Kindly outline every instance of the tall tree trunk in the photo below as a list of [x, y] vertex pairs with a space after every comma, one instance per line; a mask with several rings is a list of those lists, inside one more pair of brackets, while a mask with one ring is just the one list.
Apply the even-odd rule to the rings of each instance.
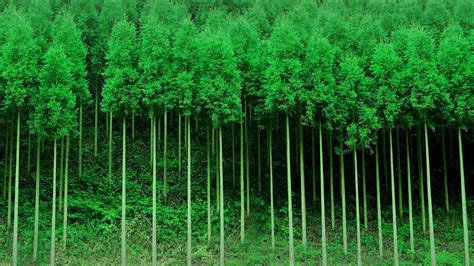
[[223, 165], [222, 138], [222, 126], [219, 126], [219, 164], [220, 172], [219, 170], [220, 176], [220, 209], [220, 265], [225, 265], [225, 252], [224, 231], [224, 191], [223, 170]]
[[258, 192], [261, 193], [262, 184], [261, 175], [261, 147], [260, 140], [261, 142], [260, 135], [260, 128], [258, 124], [257, 127], [257, 156], [258, 174]]
[[50, 259], [50, 265], [55, 265], [55, 256], [56, 238], [55, 234], [56, 228], [56, 167], [57, 169], [56, 164], [57, 143], [57, 139], [55, 136], [54, 140], [53, 153], [53, 186], [52, 207], [52, 215], [51, 222], [52, 226], [51, 233], [51, 240]]
[[379, 257], [382, 258], [383, 256], [383, 234], [382, 227], [381, 206], [381, 201], [380, 184], [379, 163], [379, 156], [378, 141], [376, 141], [375, 146], [376, 171], [376, 182], [377, 212], [378, 235], [379, 253]]
[[149, 163], [150, 165], [150, 169], [154, 168], [153, 167], [153, 151], [154, 147], [153, 146], [153, 136], [152, 131], [153, 133], [154, 123], [157, 122], [153, 119], [153, 115], [150, 115], [150, 159]]
[[78, 180], [81, 181], [82, 177], [82, 135], [83, 129], [82, 125], [83, 117], [83, 110], [82, 103], [80, 103], [79, 112], [79, 136], [78, 159]]
[[361, 242], [360, 221], [360, 206], [359, 202], [358, 173], [357, 152], [357, 147], [355, 144], [353, 149], [354, 163], [354, 180], [355, 190], [356, 210], [356, 221], [357, 241], [357, 265], [361, 265]]
[[66, 249], [67, 243], [67, 236], [68, 214], [68, 185], [69, 165], [70, 143], [70, 135], [66, 136], [65, 166], [64, 173], [64, 196], [63, 217], [63, 249]]
[[30, 177], [30, 173], [31, 153], [31, 131], [28, 130], [28, 138], [27, 155], [27, 175], [28, 179]]
[[289, 264], [294, 266], [294, 247], [293, 224], [292, 198], [291, 179], [291, 174], [290, 141], [290, 136], [289, 119], [288, 114], [285, 115], [286, 127], [286, 150], [287, 172], [287, 184], [288, 206], [288, 212], [289, 234]]
[[424, 198], [425, 200], [424, 191], [424, 180], [422, 150], [422, 138], [420, 126], [418, 124], [417, 129], [417, 134], [418, 140], [417, 138], [418, 150], [418, 160], [419, 182], [419, 192], [421, 209], [422, 223], [422, 229], [424, 235], [426, 231], [425, 208]]
[[60, 157], [59, 174], [59, 191], [58, 196], [59, 206], [58, 211], [61, 212], [63, 205], [62, 194], [63, 196], [63, 185], [64, 187], [63, 180], [63, 174], [64, 168], [63, 170], [64, 160], [64, 137], [61, 137]]
[[219, 165], [219, 155], [220, 157], [219, 150], [219, 133], [217, 127], [215, 130], [216, 137], [215, 139], [216, 151], [215, 164], [216, 174], [215, 179], [216, 199], [216, 210], [219, 211], [220, 209], [220, 197], [219, 180], [220, 176], [219, 174], [220, 170]]
[[[13, 155], [14, 135], [14, 131], [13, 128], [10, 132], [10, 145], [9, 164], [9, 168], [8, 179], [9, 177], [8, 184], [8, 197], [7, 216], [8, 214], [7, 221], [7, 230], [9, 231], [11, 227], [12, 211], [11, 206], [12, 208], [12, 189], [13, 169]], [[12, 121], [12, 125], [13, 127], [13, 123]]]
[[232, 125], [232, 181], [233, 187], [235, 190], [235, 185], [236, 181], [235, 176], [235, 135], [234, 131], [235, 126], [233, 122]]
[[182, 148], [181, 146], [182, 140], [181, 123], [182, 119], [182, 115], [180, 113], [178, 116], [178, 172], [181, 174], [182, 162], [181, 157]]
[[461, 196], [462, 209], [463, 225], [464, 246], [465, 262], [465, 266], [469, 266], [470, 262], [469, 255], [469, 241], [468, 220], [466, 202], [465, 179], [464, 172], [463, 151], [461, 129], [462, 128], [458, 127], [458, 140], [459, 150], [460, 170], [460, 174]]
[[272, 249], [275, 249], [275, 230], [274, 203], [273, 172], [272, 148], [272, 128], [271, 121], [269, 126], [268, 133], [268, 147], [269, 165], [270, 185], [270, 197], [271, 217], [271, 231]]
[[441, 139], [442, 145], [442, 150], [443, 170], [443, 178], [444, 188], [445, 204], [446, 212], [449, 213], [449, 198], [448, 185], [447, 174], [446, 157], [445, 138], [445, 132], [444, 125], [441, 130], [442, 140]]
[[112, 126], [113, 120], [113, 116], [112, 112], [109, 112], [109, 149], [108, 154], [109, 152], [108, 165], [109, 169], [108, 170], [108, 175], [110, 181], [112, 177], [112, 155], [113, 149], [112, 151], [113, 145]]
[[18, 246], [17, 248], [18, 240], [18, 216], [19, 194], [19, 175], [20, 145], [20, 121], [21, 123], [20, 110], [17, 113], [17, 125], [16, 148], [16, 153], [15, 176], [15, 180], [14, 189], [15, 193], [14, 204], [14, 214], [13, 221], [14, 225], [13, 234], [13, 265], [17, 266], [18, 252]]
[[40, 158], [41, 152], [40, 145], [41, 141], [39, 136], [37, 137], [36, 154], [36, 170], [35, 191], [35, 213], [34, 230], [33, 257], [33, 261], [37, 263], [38, 255], [38, 243], [39, 223], [39, 205], [40, 183], [40, 171], [41, 173], [40, 164]]
[[7, 190], [7, 186], [8, 180], [7, 182], [8, 171], [8, 167], [9, 149], [11, 149], [10, 145], [9, 144], [9, 139], [10, 131], [11, 131], [9, 127], [9, 121], [7, 121], [6, 125], [7, 123], [5, 138], [5, 144], [4, 163], [4, 170], [2, 198], [5, 199], [8, 197], [6, 196]]
[[305, 249], [307, 248], [306, 223], [306, 207], [305, 186], [304, 158], [303, 153], [303, 135], [302, 122], [298, 123], [299, 135], [299, 149], [300, 163], [299, 168], [300, 166], [300, 178], [301, 200], [301, 204], [302, 224], [302, 242]]
[[[246, 158], [246, 192], [247, 202], [246, 200], [247, 208], [247, 215], [251, 214], [250, 213], [250, 178], [249, 169], [250, 165], [249, 146], [249, 123], [252, 119], [247, 119], [247, 112], [245, 115], [246, 120], [245, 125], [245, 130]], [[250, 117], [251, 114], [250, 109], [248, 113]], [[246, 102], [244, 106], [247, 106]]]
[[122, 123], [123, 127], [122, 136], [122, 192], [121, 215], [121, 262], [122, 266], [127, 265], [126, 250], [126, 181], [127, 183], [126, 174], [126, 120], [126, 116], [124, 115]]
[[244, 123], [242, 120], [240, 123], [240, 205], [241, 209], [240, 218], [240, 239], [242, 243], [245, 239], [245, 210], [244, 179]]
[[383, 169], [384, 181], [385, 187], [385, 191], [388, 192], [388, 184], [389, 184], [388, 180], [387, 165], [386, 146], [386, 137], [385, 128], [383, 128], [382, 131], [382, 151]]
[[368, 228], [368, 215], [367, 200], [366, 181], [366, 175], [365, 154], [365, 150], [363, 149], [361, 150], [362, 158], [362, 175], [363, 195], [363, 199], [364, 219], [364, 228], [367, 232]]
[[410, 152], [409, 133], [408, 129], [405, 130], [406, 136], [406, 144], [407, 150], [406, 154], [407, 164], [407, 180], [408, 190], [409, 216], [410, 236], [410, 248], [413, 254], [415, 252], [414, 249], [414, 241], [413, 220], [412, 201], [411, 180], [411, 169]]
[[329, 154], [330, 174], [330, 191], [331, 211], [331, 221], [332, 229], [336, 228], [335, 227], [335, 213], [334, 194], [334, 190], [333, 161], [332, 132], [333, 131], [329, 130]]
[[132, 111], [131, 116], [132, 136], [132, 143], [134, 142], [135, 138], [135, 115], [134, 111]]
[[322, 265], [327, 265], [326, 239], [326, 225], [325, 220], [326, 222], [325, 211], [325, 202], [324, 187], [325, 189], [324, 180], [324, 164], [323, 157], [322, 136], [321, 121], [319, 121], [319, 146], [320, 168], [320, 181], [321, 209], [321, 225], [322, 259]]
[[95, 82], [95, 103], [94, 122], [94, 157], [97, 158], [98, 154], [98, 96], [97, 83], [97, 79]]
[[210, 245], [211, 241], [211, 189], [211, 153], [210, 149], [209, 132], [209, 120], [207, 123], [206, 133], [207, 145], [207, 227], [208, 245]]
[[167, 132], [168, 134], [167, 125], [167, 110], [166, 112], [165, 110], [163, 119], [164, 119], [164, 136], [163, 149], [164, 147], [163, 154], [163, 194], [165, 200], [167, 197]]
[[427, 124], [425, 120], [424, 125], [425, 146], [426, 166], [426, 182], [427, 188], [428, 210], [429, 228], [430, 244], [431, 264], [436, 265], [435, 243], [434, 236], [433, 214], [432, 207], [431, 184], [430, 168], [429, 149], [429, 141], [428, 139]]
[[348, 252], [347, 237], [347, 232], [346, 211], [346, 202], [345, 193], [345, 189], [344, 162], [344, 149], [342, 135], [342, 128], [340, 131], [340, 171], [341, 193], [342, 215], [343, 238], [343, 244], [344, 254], [348, 255], [347, 254]]
[[403, 189], [402, 185], [401, 168], [400, 149], [399, 131], [397, 127], [396, 131], [396, 135], [397, 155], [397, 161], [398, 187], [399, 211], [400, 219], [403, 219], [403, 195], [402, 191]]
[[192, 248], [191, 244], [192, 244], [191, 217], [191, 161], [191, 147], [190, 126], [191, 128], [190, 121], [190, 117], [188, 116], [186, 117], [187, 131], [186, 137], [187, 139], [187, 264], [191, 266], [192, 260]]
[[394, 259], [394, 265], [398, 265], [399, 264], [398, 259], [398, 246], [397, 225], [396, 203], [395, 196], [395, 190], [394, 169], [393, 155], [392, 132], [392, 128], [389, 129], [390, 161], [390, 166], [391, 188], [391, 192], [392, 214], [393, 233], [394, 253], [393, 252]]
[[311, 147], [312, 171], [312, 197], [313, 205], [316, 205], [316, 161], [315, 154], [314, 131], [314, 127], [312, 127], [311, 130]]
[[152, 231], [153, 229], [152, 236], [152, 264], [153, 266], [157, 265], [157, 223], [156, 219], [157, 197], [157, 163], [156, 140], [156, 118], [154, 114], [152, 114], [153, 124], [151, 132], [152, 136], [153, 163], [152, 176], [153, 180], [152, 181], [152, 209], [153, 207], [152, 214]]

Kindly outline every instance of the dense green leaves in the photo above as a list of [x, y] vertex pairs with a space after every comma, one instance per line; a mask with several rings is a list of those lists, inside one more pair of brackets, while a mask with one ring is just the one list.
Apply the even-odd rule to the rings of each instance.
[[107, 67], [104, 74], [106, 79], [102, 95], [103, 95], [102, 107], [106, 110], [121, 115], [126, 115], [139, 108], [140, 91], [137, 86], [138, 75], [137, 68], [137, 53], [136, 30], [134, 25], [126, 21], [120, 21], [114, 27], [108, 43], [108, 52], [106, 57], [107, 61]]

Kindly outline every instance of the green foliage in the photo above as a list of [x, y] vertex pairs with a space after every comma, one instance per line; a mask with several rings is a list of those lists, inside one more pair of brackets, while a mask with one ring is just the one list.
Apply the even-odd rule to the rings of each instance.
[[69, 62], [61, 46], [53, 45], [48, 51], [44, 58], [44, 65], [41, 71], [40, 77], [41, 85], [38, 94], [35, 99], [34, 104], [35, 108], [30, 123], [33, 132], [42, 138], [48, 138], [57, 139], [66, 136], [76, 128], [76, 115], [75, 111], [76, 103], [76, 99], [72, 91], [73, 79], [70, 60]]
[[3, 15], [3, 24], [6, 28], [4, 42], [1, 47], [0, 66], [0, 81], [1, 91], [3, 95], [3, 108], [7, 111], [16, 111], [21, 109], [27, 107], [29, 99], [34, 94], [35, 88], [38, 84], [37, 79], [38, 48], [33, 38], [33, 32], [30, 24], [24, 14], [14, 9], [7, 9]]
[[108, 44], [107, 63], [107, 67], [104, 74], [106, 79], [102, 95], [103, 96], [102, 107], [104, 110], [112, 112], [119, 115], [125, 115], [139, 108], [140, 91], [137, 86], [138, 75], [137, 68], [137, 52], [136, 31], [135, 26], [126, 21], [120, 21], [114, 27]]

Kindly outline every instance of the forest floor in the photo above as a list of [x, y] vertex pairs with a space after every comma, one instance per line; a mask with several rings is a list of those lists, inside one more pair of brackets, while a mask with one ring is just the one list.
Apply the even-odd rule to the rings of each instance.
[[[240, 229], [234, 222], [226, 228], [226, 260], [229, 265], [267, 265], [271, 264], [282, 265], [287, 264], [288, 248], [285, 210], [277, 210], [276, 225], [276, 249], [271, 248], [269, 212], [262, 209], [255, 209], [246, 223], [246, 241], [240, 243]], [[57, 263], [76, 265], [115, 265], [120, 263], [120, 228], [119, 223], [106, 229], [90, 224], [71, 223], [69, 227], [69, 237], [67, 250], [63, 249], [61, 239], [62, 231], [60, 227], [57, 233]], [[440, 209], [435, 209], [435, 229], [437, 260], [438, 264], [462, 265], [464, 260], [461, 219], [456, 208], [450, 216]], [[362, 264], [372, 264], [389, 265], [393, 264], [392, 224], [384, 220], [382, 224], [384, 238], [384, 255], [379, 259], [377, 228], [376, 220], [371, 218], [366, 231], [361, 221]], [[130, 265], [147, 264], [151, 261], [151, 248], [150, 219], [143, 217], [132, 217], [128, 222], [127, 256]], [[337, 217], [336, 228], [332, 229], [330, 218], [327, 219], [328, 261], [329, 265], [342, 264], [352, 264], [357, 261], [356, 226], [353, 219], [348, 219], [348, 254], [344, 256], [341, 225], [339, 217]], [[422, 233], [420, 218], [414, 219], [415, 237], [415, 253], [410, 252], [408, 217], [404, 217], [403, 222], [398, 228], [400, 260], [400, 264], [429, 264], [429, 235]], [[317, 213], [308, 216], [308, 248], [302, 247], [298, 214], [295, 212], [295, 257], [298, 264], [314, 265], [320, 263], [321, 254], [320, 229], [320, 219], [316, 218]], [[193, 263], [204, 265], [219, 264], [219, 227], [216, 219], [213, 225], [213, 234], [211, 243], [207, 244], [207, 232], [199, 229], [193, 240]], [[185, 264], [186, 250], [184, 236], [173, 240], [159, 241], [158, 248], [158, 255], [161, 263], [170, 265]], [[21, 223], [20, 232], [20, 265], [36, 265], [32, 260], [32, 244], [33, 232], [32, 227], [25, 228], [26, 223]], [[49, 262], [50, 234], [47, 221], [48, 213], [42, 215], [44, 223], [40, 232], [39, 259], [40, 264]], [[11, 235], [6, 231], [6, 226], [3, 222], [0, 226], [0, 265], [7, 265], [10, 257]], [[470, 237], [470, 246], [474, 246], [474, 232], [471, 226]], [[383, 215], [388, 218], [389, 209]], [[474, 262], [474, 257], [471, 252], [471, 262]]]

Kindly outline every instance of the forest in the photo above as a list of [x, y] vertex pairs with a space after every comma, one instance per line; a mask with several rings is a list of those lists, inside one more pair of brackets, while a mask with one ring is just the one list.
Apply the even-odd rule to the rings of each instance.
[[336, 265], [343, 264], [412, 265], [474, 265], [474, 179], [474, 41], [474, 1], [464, 0], [41, 0], [1, 0], [0, 13], [0, 265], [226, 265]]

